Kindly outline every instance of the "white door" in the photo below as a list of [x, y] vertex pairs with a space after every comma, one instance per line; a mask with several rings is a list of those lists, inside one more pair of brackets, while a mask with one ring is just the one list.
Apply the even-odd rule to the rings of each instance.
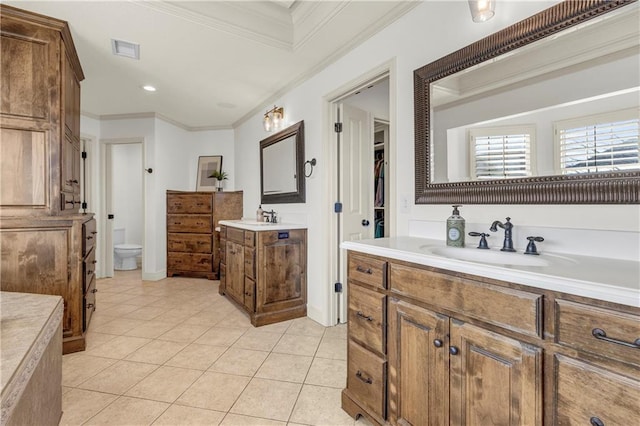
[[[343, 205], [343, 209], [341, 225], [341, 241], [350, 241], [373, 238], [374, 234], [374, 211], [373, 204], [374, 172], [373, 149], [373, 118], [370, 113], [345, 104], [339, 104], [338, 109], [339, 120], [342, 124], [342, 131], [340, 135], [339, 157], [340, 177], [340, 199]], [[348, 290], [344, 284], [344, 291], [339, 294], [339, 317], [342, 322], [347, 320], [346, 294]], [[340, 282], [346, 284], [347, 277], [346, 250], [341, 249], [341, 273]]]
[[105, 247], [104, 270], [104, 276], [109, 277], [114, 277], [113, 224], [114, 220], [113, 211], [113, 193], [112, 189], [113, 185], [112, 176], [113, 171], [112, 150], [113, 144], [106, 144], [105, 161], [105, 177], [104, 181], [105, 195], [105, 208], [106, 214], [105, 229], [104, 237]]

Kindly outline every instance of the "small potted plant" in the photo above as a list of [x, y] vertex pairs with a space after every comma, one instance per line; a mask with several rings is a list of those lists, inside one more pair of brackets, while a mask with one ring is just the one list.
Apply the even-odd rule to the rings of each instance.
[[217, 187], [218, 191], [222, 191], [223, 181], [228, 179], [228, 175], [226, 172], [222, 171], [215, 171], [208, 177], [217, 179]]

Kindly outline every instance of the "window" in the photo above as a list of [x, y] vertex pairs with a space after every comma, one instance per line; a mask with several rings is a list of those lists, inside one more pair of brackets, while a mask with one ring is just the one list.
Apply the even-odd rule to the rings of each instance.
[[521, 125], [523, 126], [488, 128], [477, 128], [469, 130], [469, 137], [472, 155], [471, 164], [471, 176], [480, 180], [525, 177], [532, 175], [532, 156], [531, 152], [535, 137], [535, 127], [531, 125]]
[[630, 170], [640, 168], [639, 157], [640, 114], [637, 107], [625, 110], [556, 122], [554, 128], [558, 172], [562, 174], [573, 174]]

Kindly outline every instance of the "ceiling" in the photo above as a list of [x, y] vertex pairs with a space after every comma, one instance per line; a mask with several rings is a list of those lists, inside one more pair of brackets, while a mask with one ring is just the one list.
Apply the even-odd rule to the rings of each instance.
[[[419, 4], [419, 0], [321, 1], [291, 0], [250, 1], [20, 1], [2, 0], [6, 4], [68, 21], [86, 78], [82, 83], [81, 107], [84, 114], [104, 119], [126, 116], [146, 116], [154, 114], [189, 130], [233, 128], [257, 113], [271, 108], [278, 97], [325, 67]], [[111, 38], [140, 44], [140, 60], [112, 55]], [[154, 85], [158, 90], [152, 93], [142, 90], [142, 85]]]

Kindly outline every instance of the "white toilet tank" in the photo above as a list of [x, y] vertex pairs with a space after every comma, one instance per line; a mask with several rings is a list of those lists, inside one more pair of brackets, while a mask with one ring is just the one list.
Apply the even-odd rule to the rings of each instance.
[[125, 242], [125, 229], [123, 228], [118, 228], [113, 230], [113, 244], [114, 246], [118, 244], [124, 244]]

